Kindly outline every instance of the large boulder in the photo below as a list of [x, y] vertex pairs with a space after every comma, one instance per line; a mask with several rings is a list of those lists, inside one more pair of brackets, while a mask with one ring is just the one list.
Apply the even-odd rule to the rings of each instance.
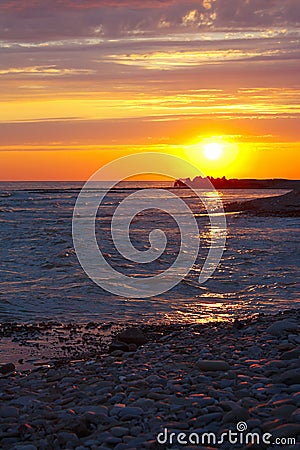
[[143, 345], [147, 342], [147, 338], [145, 334], [143, 333], [141, 329], [135, 327], [131, 327], [126, 329], [117, 335], [116, 338], [117, 341], [126, 343], [127, 344], [134, 344], [137, 346]]
[[298, 327], [298, 326], [297, 322], [291, 319], [283, 319], [285, 320], [280, 320], [273, 323], [269, 326], [266, 330], [267, 333], [275, 336], [281, 336], [282, 332], [293, 331], [297, 331]]

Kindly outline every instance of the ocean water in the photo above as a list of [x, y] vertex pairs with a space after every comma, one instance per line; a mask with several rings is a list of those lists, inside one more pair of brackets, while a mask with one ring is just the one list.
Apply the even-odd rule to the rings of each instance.
[[[78, 263], [72, 240], [72, 217], [74, 205], [82, 183], [25, 183], [0, 183], [0, 321], [25, 321], [54, 320], [80, 322], [96, 321], [103, 322], [156, 322], [160, 321], [195, 322], [219, 320], [261, 312], [272, 313], [299, 305], [298, 271], [299, 265], [299, 219], [293, 218], [245, 216], [238, 214], [227, 214], [227, 238], [226, 247], [221, 261], [213, 276], [204, 285], [199, 285], [198, 278], [210, 244], [210, 222], [197, 196], [188, 190], [176, 190], [176, 194], [181, 196], [193, 212], [199, 228], [200, 248], [198, 259], [189, 273], [176, 287], [165, 293], [149, 299], [130, 299], [110, 294], [91, 281]], [[131, 276], [151, 276], [165, 270], [172, 264], [180, 247], [180, 234], [174, 220], [165, 213], [152, 210], [139, 214], [132, 223], [130, 234], [133, 243], [141, 252], [149, 247], [149, 233], [156, 228], [162, 228], [168, 239], [166, 250], [158, 260], [148, 264], [138, 264], [123, 258], [115, 249], [110, 234], [110, 219], [116, 208], [136, 187], [154, 187], [150, 182], [129, 189], [130, 185], [109, 192], [100, 208], [97, 223], [97, 235], [100, 246], [110, 264], [117, 270]], [[223, 203], [281, 194], [286, 191], [254, 190], [224, 190], [219, 193]], [[159, 187], [168, 187], [163, 182]]]

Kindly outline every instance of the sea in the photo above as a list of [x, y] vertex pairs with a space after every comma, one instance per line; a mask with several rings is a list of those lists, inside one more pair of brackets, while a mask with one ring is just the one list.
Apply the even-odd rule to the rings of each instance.
[[[90, 321], [132, 323], [141, 322], [150, 323], [165, 322], [188, 323], [224, 320], [261, 313], [271, 314], [299, 306], [298, 270], [299, 266], [299, 218], [264, 217], [232, 213], [226, 213], [227, 237], [223, 256], [213, 275], [203, 284], [199, 284], [198, 279], [210, 245], [210, 222], [206, 211], [197, 194], [189, 189], [173, 189], [168, 182], [123, 183], [108, 192], [101, 203], [96, 228], [98, 243], [109, 264], [116, 270], [131, 277], [150, 276], [163, 272], [173, 263], [180, 248], [180, 234], [175, 220], [165, 212], [155, 209], [142, 212], [131, 222], [130, 237], [134, 246], [141, 252], [149, 248], [149, 234], [154, 229], [160, 228], [165, 232], [167, 243], [165, 251], [158, 259], [148, 264], [135, 262], [123, 257], [114, 246], [110, 233], [111, 219], [116, 209], [127, 197], [138, 189], [159, 188], [174, 192], [182, 198], [192, 212], [198, 224], [200, 245], [198, 258], [189, 272], [181, 282], [168, 291], [150, 298], [131, 298], [116, 295], [105, 290], [93, 282], [80, 265], [74, 247], [72, 236], [72, 219], [74, 206], [83, 183], [77, 182], [1, 182], [0, 190], [0, 322], [29, 322], [51, 320], [66, 322], [86, 323]], [[219, 195], [223, 204], [283, 194], [286, 190], [220, 190]]]

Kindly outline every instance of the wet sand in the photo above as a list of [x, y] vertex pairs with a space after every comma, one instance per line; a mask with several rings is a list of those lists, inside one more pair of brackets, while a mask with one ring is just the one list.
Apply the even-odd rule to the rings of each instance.
[[163, 336], [175, 331], [180, 331], [190, 326], [190, 324], [176, 324], [162, 323], [157, 325], [135, 324], [135, 323], [124, 325], [112, 322], [101, 324], [97, 322], [90, 322], [86, 324], [66, 323], [51, 321], [43, 321], [45, 322], [29, 323], [8, 322], [0, 324], [0, 364], [13, 363], [18, 371], [33, 369], [38, 366], [44, 366], [49, 367], [58, 364], [62, 364], [76, 360], [88, 360], [104, 354], [108, 352], [109, 347], [115, 336], [127, 327], [133, 326], [138, 327], [147, 335], [147, 341], [151, 342], [159, 339]]

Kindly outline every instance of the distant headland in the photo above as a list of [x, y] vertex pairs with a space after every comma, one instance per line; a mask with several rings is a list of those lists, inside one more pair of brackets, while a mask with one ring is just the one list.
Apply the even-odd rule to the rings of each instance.
[[187, 178], [183, 178], [177, 179], [174, 183], [174, 188], [195, 188], [204, 189], [209, 188], [212, 184], [215, 188], [220, 189], [296, 189], [300, 190], [300, 180], [276, 179], [227, 179], [225, 176], [221, 178], [209, 177], [211, 176], [205, 177], [198, 176], [193, 179]]

